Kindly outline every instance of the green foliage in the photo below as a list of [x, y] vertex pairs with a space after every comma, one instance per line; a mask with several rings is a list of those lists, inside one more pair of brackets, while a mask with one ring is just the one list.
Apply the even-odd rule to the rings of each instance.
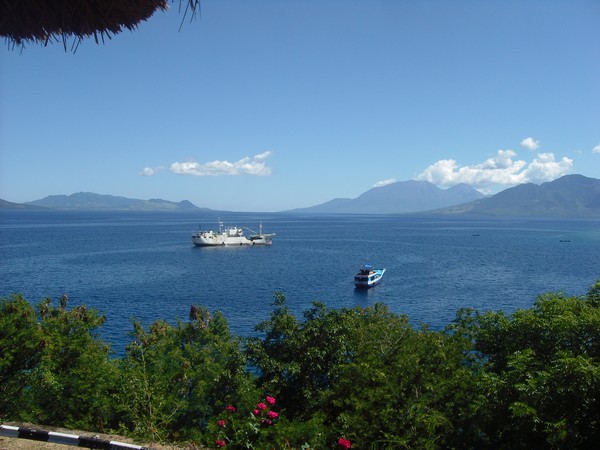
[[94, 332], [105, 322], [105, 317], [101, 316], [94, 310], [89, 310], [83, 305], [67, 310], [67, 296], [60, 298], [59, 307], [53, 307], [49, 298], [38, 305], [43, 339], [43, 344], [39, 364], [31, 371], [29, 379], [29, 388], [23, 399], [29, 409], [28, 414], [22, 414], [23, 418], [31, 421], [77, 428], [102, 430], [111, 425], [112, 416], [110, 394], [114, 385], [115, 367], [109, 359], [109, 346], [100, 340]]
[[297, 449], [326, 448], [327, 446], [324, 436], [322, 423], [318, 418], [306, 422], [290, 421], [283, 416], [284, 411], [279, 410], [275, 397], [266, 394], [264, 399], [252, 405], [245, 405], [241, 409], [234, 405], [228, 405], [222, 412], [209, 426], [208, 438], [205, 443], [209, 446], [224, 447], [231, 449]]
[[312, 308], [304, 313], [304, 322], [299, 322], [290, 312], [281, 293], [277, 293], [275, 304], [276, 308], [272, 314], [271, 319], [258, 325], [256, 330], [264, 333], [264, 338], [255, 337], [247, 339], [245, 344], [249, 362], [260, 370], [258, 385], [264, 391], [277, 393], [282, 399], [282, 405], [286, 409], [288, 417], [294, 419], [305, 419], [323, 408], [323, 391], [329, 388], [334, 381], [334, 368], [347, 358], [348, 350], [346, 343], [347, 330], [345, 326], [343, 311], [328, 311], [322, 303], [315, 302]]
[[460, 414], [460, 407], [467, 405], [473, 391], [473, 374], [465, 364], [465, 341], [440, 333], [413, 329], [407, 317], [393, 314], [381, 303], [370, 308], [328, 310], [318, 302], [304, 314], [304, 321], [298, 322], [285, 306], [282, 295], [278, 295], [275, 310], [270, 320], [260, 324], [257, 330], [265, 332], [264, 338], [253, 338], [246, 341], [249, 359], [260, 371], [259, 386], [292, 400], [284, 401], [289, 417], [302, 420], [319, 419], [328, 427], [318, 431], [326, 433], [329, 443], [343, 435], [349, 437], [360, 447], [381, 446], [431, 447], [457, 439], [464, 414]]
[[274, 440], [273, 428], [277, 425], [280, 419], [279, 414], [275, 410], [275, 398], [271, 396], [266, 396], [271, 402], [263, 400], [254, 405], [252, 409], [246, 407], [239, 410], [235, 405], [227, 405], [219, 416], [209, 426], [211, 438], [207, 444], [219, 447], [227, 447], [231, 449], [256, 449], [263, 448]]
[[598, 280], [590, 289], [586, 297], [587, 302], [592, 306], [596, 307], [600, 307], [600, 280]]
[[209, 422], [223, 406], [223, 402], [243, 402], [243, 398], [254, 394], [250, 378], [245, 369], [245, 362], [237, 341], [230, 333], [225, 318], [219, 313], [212, 315], [206, 309], [193, 306], [189, 323], [182, 323], [172, 326], [163, 321], [154, 322], [147, 333], [138, 322], [134, 326], [134, 339], [127, 349], [127, 355], [120, 363], [121, 383], [117, 398], [123, 426], [138, 436], [148, 436], [156, 440], [198, 438]]
[[0, 419], [17, 415], [21, 405], [20, 399], [27, 384], [28, 374], [39, 362], [42, 344], [42, 333], [37, 321], [35, 311], [31, 305], [20, 295], [14, 295], [7, 299], [0, 299]]
[[[173, 325], [157, 320], [147, 330], [136, 322], [124, 358], [110, 359], [110, 348], [96, 336], [105, 318], [82, 305], [68, 310], [66, 295], [55, 308], [49, 298], [38, 305], [38, 312], [19, 294], [0, 300], [0, 418], [102, 431], [115, 428], [145, 439], [203, 442], [214, 446], [217, 439], [231, 448], [279, 449], [348, 447], [348, 438], [354, 448], [593, 448], [600, 438], [600, 280], [581, 298], [559, 294], [542, 294], [531, 308], [511, 313], [461, 310], [447, 330], [433, 331], [424, 326], [415, 329], [406, 316], [391, 313], [385, 305], [330, 310], [317, 301], [298, 319], [287, 308], [283, 294], [276, 293], [273, 314], [256, 328], [263, 334], [242, 341], [231, 334], [224, 316], [193, 305], [189, 322]], [[265, 391], [277, 397], [276, 417], [266, 417], [267, 411], [257, 407], [256, 401]]]
[[384, 305], [350, 310], [346, 319], [351, 352], [348, 359], [337, 368], [337, 381], [327, 398], [331, 404], [328, 420], [337, 434], [349, 437], [359, 448], [435, 448], [451, 446], [460, 440], [459, 431], [467, 427], [468, 421], [463, 420], [465, 410], [472, 396], [474, 380], [472, 372], [463, 364], [464, 350], [460, 341], [442, 333], [430, 331], [425, 328], [416, 330], [411, 326], [407, 317], [391, 314]]
[[476, 414], [474, 419], [480, 426], [482, 439], [480, 446], [486, 445], [492, 448], [587, 448], [600, 440], [600, 327], [600, 310], [595, 298], [598, 288], [598, 283], [585, 298], [567, 298], [561, 294], [548, 294], [540, 296], [532, 309], [519, 310], [511, 315], [495, 312], [480, 315], [476, 321], [462, 324], [474, 338], [473, 344], [486, 366], [479, 387], [479, 399], [474, 403]]
[[109, 347], [98, 339], [94, 332], [106, 320], [97, 313], [82, 306], [67, 310], [67, 296], [61, 298], [58, 307], [53, 307], [49, 298], [38, 304], [39, 322], [33, 307], [21, 296], [13, 296], [9, 299], [3, 299], [0, 304], [0, 348], [2, 356], [0, 360], [0, 414], [9, 418], [56, 425], [101, 430], [110, 425], [112, 418], [110, 389], [113, 384], [114, 367], [108, 359]]

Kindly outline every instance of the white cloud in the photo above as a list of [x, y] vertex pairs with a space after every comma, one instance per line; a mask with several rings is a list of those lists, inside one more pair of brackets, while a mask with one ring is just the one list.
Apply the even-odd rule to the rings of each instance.
[[417, 176], [417, 180], [425, 180], [437, 185], [445, 187], [463, 183], [482, 189], [495, 185], [508, 186], [531, 182], [537, 183], [553, 180], [568, 173], [573, 165], [573, 160], [565, 157], [557, 162], [553, 153], [539, 153], [530, 164], [522, 160], [514, 160], [516, 153], [510, 150], [499, 150], [496, 156], [479, 164], [460, 167], [456, 161], [451, 159], [441, 160], [430, 166]]
[[540, 183], [547, 181], [551, 181], [568, 173], [573, 168], [573, 160], [564, 156], [560, 161], [556, 161], [553, 153], [539, 153], [536, 157], [523, 172], [528, 182]]
[[394, 183], [397, 181], [395, 178], [389, 178], [391, 179], [382, 180], [375, 183], [373, 187], [380, 187]]
[[254, 156], [254, 159], [260, 161], [267, 159], [272, 153], [271, 151], [266, 151], [262, 153]]
[[489, 159], [478, 165], [459, 167], [456, 161], [451, 159], [441, 160], [430, 166], [417, 176], [417, 180], [425, 180], [437, 185], [446, 186], [450, 186], [462, 183], [468, 184], [474, 186], [484, 186], [488, 184], [517, 184], [521, 183], [519, 174], [527, 162], [519, 160], [514, 162], [512, 158], [517, 154], [511, 150], [499, 150], [496, 157]]
[[521, 146], [530, 150], [535, 150], [539, 148], [539, 141], [534, 140], [532, 137], [528, 137], [522, 141], [520, 142]]
[[157, 172], [164, 169], [164, 167], [163, 166], [159, 166], [154, 168], [149, 167], [145, 167], [140, 173], [140, 175], [145, 176], [150, 176], [154, 175]]
[[245, 157], [236, 162], [230, 162], [225, 160], [221, 161], [218, 160], [205, 163], [191, 162], [175, 162], [171, 164], [170, 169], [173, 173], [186, 175], [205, 176], [242, 175], [268, 176], [272, 173], [271, 168], [267, 166], [265, 160], [273, 153], [269, 151], [251, 157]]
[[600, 144], [599, 144], [595, 146], [592, 150], [593, 153], [600, 153]]

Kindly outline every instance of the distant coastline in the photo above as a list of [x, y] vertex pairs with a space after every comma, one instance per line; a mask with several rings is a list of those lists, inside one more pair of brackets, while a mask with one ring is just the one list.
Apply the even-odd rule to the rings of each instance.
[[[321, 214], [404, 214], [461, 215], [582, 218], [600, 218], [600, 180], [575, 174], [564, 176], [556, 180], [538, 185], [531, 183], [515, 186], [487, 198], [469, 186], [459, 185], [449, 189], [440, 189], [430, 183], [422, 181], [410, 181], [393, 183], [382, 187], [373, 188], [354, 199], [336, 199], [311, 207], [282, 211], [286, 213]], [[38, 209], [96, 211], [158, 211], [174, 212], [178, 211], [219, 212], [224, 211], [198, 206], [187, 200], [176, 202], [160, 199], [141, 200], [117, 196], [83, 192], [69, 195], [51, 195], [39, 200], [23, 203], [15, 203], [0, 199], [0, 209], [25, 210]]]
[[38, 209], [61, 210], [100, 211], [166, 211], [170, 212], [183, 211], [199, 211], [203, 210], [208, 211], [208, 208], [199, 208], [187, 200], [177, 202], [173, 202], [161, 199], [140, 200], [117, 196], [97, 194], [95, 193], [84, 192], [68, 195], [54, 195], [48, 196], [42, 199], [20, 204], [9, 202], [4, 200], [0, 200], [0, 209]]

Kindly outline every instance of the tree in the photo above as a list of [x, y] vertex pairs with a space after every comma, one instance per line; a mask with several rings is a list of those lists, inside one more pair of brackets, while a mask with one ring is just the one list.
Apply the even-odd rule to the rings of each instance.
[[42, 332], [38, 324], [34, 308], [20, 295], [13, 295], [7, 299], [0, 299], [0, 417], [14, 417], [21, 408], [21, 397], [25, 389], [30, 371], [36, 367], [39, 362], [42, 348]]
[[254, 397], [249, 376], [245, 370], [245, 362], [237, 341], [231, 334], [225, 319], [219, 311], [213, 315], [204, 307], [192, 306], [189, 323], [178, 322], [175, 327], [163, 321], [154, 322], [147, 333], [139, 323], [134, 323], [134, 341], [127, 346], [126, 356], [121, 362], [122, 383], [118, 395], [120, 419], [126, 428], [135, 434], [159, 440], [170, 439], [196, 439], [205, 430], [210, 419], [218, 414], [227, 402], [243, 402], [245, 396]]
[[289, 310], [285, 304], [285, 296], [281, 293], [276, 293], [273, 312], [270, 319], [259, 324], [256, 328], [264, 336], [248, 338], [245, 342], [245, 348], [250, 364], [259, 370], [258, 386], [265, 391], [276, 393], [289, 419], [306, 419], [322, 409], [323, 392], [331, 387], [334, 380], [334, 368], [347, 357], [348, 351], [346, 343], [347, 336], [346, 311], [326, 310], [322, 303], [314, 302], [313, 307], [304, 313], [304, 321], [299, 321]]
[[287, 309], [283, 294], [276, 294], [275, 309], [270, 319], [256, 327], [265, 335], [247, 340], [247, 354], [259, 373], [259, 387], [277, 393], [288, 417], [300, 421], [319, 421], [323, 424], [319, 432], [326, 434], [328, 442], [336, 442], [340, 436], [350, 437], [358, 447], [430, 447], [450, 445], [459, 442], [469, 424], [463, 412], [473, 395], [474, 375], [466, 362], [465, 340], [456, 338], [452, 335], [426, 329], [414, 330], [406, 316], [393, 315], [382, 303], [368, 308], [329, 310], [318, 302], [305, 312], [303, 321], [296, 320]]
[[540, 296], [532, 309], [518, 310], [509, 316], [502, 312], [490, 312], [461, 324], [474, 339], [474, 347], [485, 364], [485, 372], [480, 385], [480, 395], [475, 404], [476, 413], [475, 420], [480, 426], [482, 440], [479, 445], [494, 448], [587, 448], [595, 445], [600, 438], [600, 329], [600, 310], [596, 301], [598, 282], [585, 297], [566, 297], [562, 294], [548, 294]]
[[64, 296], [60, 298], [59, 307], [53, 307], [49, 298], [38, 305], [41, 322], [42, 346], [39, 362], [30, 372], [27, 382], [28, 389], [23, 397], [21, 415], [23, 419], [40, 423], [84, 429], [103, 430], [111, 426], [112, 413], [111, 394], [115, 384], [115, 365], [109, 360], [110, 349], [108, 345], [98, 338], [96, 330], [107, 320], [96, 311], [81, 305], [69, 310], [67, 308], [68, 298]]
[[344, 363], [340, 365], [336, 383], [332, 388], [329, 397], [332, 406], [328, 417], [337, 432], [348, 437], [361, 448], [445, 448], [464, 445], [470, 426], [466, 412], [475, 392], [476, 373], [465, 362], [464, 341], [455, 339], [452, 335], [422, 327], [415, 330], [406, 316], [393, 314], [383, 305], [379, 304], [372, 307], [353, 310], [352, 319], [347, 321], [351, 334], [349, 338], [350, 355]]

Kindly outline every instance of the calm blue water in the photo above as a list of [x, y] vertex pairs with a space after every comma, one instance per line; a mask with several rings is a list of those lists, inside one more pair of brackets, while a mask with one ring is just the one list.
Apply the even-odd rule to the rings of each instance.
[[[271, 247], [241, 247], [197, 248], [191, 244], [191, 235], [201, 223], [203, 229], [216, 227], [217, 216], [194, 213], [145, 213], [26, 211], [0, 211], [0, 297], [19, 292], [33, 303], [49, 296], [55, 300], [67, 292], [71, 306], [85, 304], [102, 312], [108, 319], [101, 332], [119, 353], [128, 341], [132, 317], [147, 325], [156, 319], [187, 320], [191, 303], [223, 311], [233, 331], [244, 336], [252, 333], [256, 324], [270, 316], [274, 291], [284, 291], [289, 307], [299, 315], [317, 299], [332, 307], [366, 306], [383, 301], [396, 313], [407, 313], [414, 323], [424, 322], [438, 329], [452, 321], [458, 308], [469, 307], [486, 310], [529, 308], [540, 293], [562, 291], [569, 295], [583, 295], [600, 276], [600, 220], [475, 219], [391, 216], [304, 216], [280, 214], [236, 214], [221, 215], [226, 224], [257, 228], [261, 219], [267, 232], [278, 233]], [[388, 269], [382, 284], [366, 292], [354, 290], [353, 275], [365, 261]]]

